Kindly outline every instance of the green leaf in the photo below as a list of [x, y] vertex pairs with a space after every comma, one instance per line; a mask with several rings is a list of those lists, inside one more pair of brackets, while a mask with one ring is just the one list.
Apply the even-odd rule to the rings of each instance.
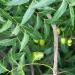
[[1, 61], [0, 63], [0, 74], [8, 71], [6, 68], [6, 67]]
[[32, 2], [27, 10], [24, 15], [22, 20], [21, 25], [25, 24], [31, 17], [33, 14], [35, 10], [36, 9], [32, 8], [34, 6], [35, 2], [33, 0]]
[[5, 19], [4, 21], [3, 17], [0, 16], [0, 20], [1, 22], [5, 22]]
[[9, 19], [2, 27], [0, 30], [0, 34], [1, 33], [5, 31], [9, 28], [11, 27], [12, 23]]
[[23, 54], [20, 59], [20, 60], [19, 64], [22, 65], [26, 64], [25, 63], [25, 54]]
[[20, 51], [22, 51], [27, 44], [29, 40], [29, 35], [25, 32], [24, 31], [24, 35], [22, 40], [21, 43]]
[[19, 33], [20, 29], [21, 28], [17, 25], [12, 32], [12, 35], [17, 35]]
[[[15, 54], [16, 48], [17, 47], [13, 47], [9, 52], [8, 57], [9, 61], [13, 64], [17, 65], [16, 56], [16, 52]], [[9, 56], [10, 56], [10, 57], [9, 58]]]
[[68, 2], [71, 6], [75, 6], [75, 0], [67, 0]]
[[15, 38], [13, 39], [8, 39], [0, 40], [0, 45], [3, 46], [9, 46], [14, 44], [16, 40]]
[[75, 16], [74, 12], [74, 8], [71, 6], [69, 6], [71, 19], [72, 26], [74, 27], [74, 14]]
[[34, 27], [35, 30], [37, 30], [41, 27], [42, 23], [42, 22], [38, 14], [37, 13], [36, 23]]
[[9, 13], [8, 13], [4, 10], [1, 8], [0, 9], [0, 16], [2, 16], [4, 18], [8, 19], [12, 21], [12, 18]]
[[44, 35], [46, 40], [49, 34], [50, 28], [51, 27], [47, 24], [46, 24], [45, 20], [44, 23]]
[[55, 2], [57, 0], [41, 0], [36, 4], [35, 3], [34, 8], [38, 8], [36, 9], [40, 8], [45, 7]]
[[26, 26], [23, 27], [27, 30], [27, 31], [29, 35], [30, 35], [32, 39], [38, 39], [42, 38], [40, 34], [37, 30], [33, 30], [35, 29], [30, 25]]
[[63, 1], [61, 5], [54, 15], [51, 21], [52, 22], [54, 22], [58, 20], [65, 12], [67, 8], [67, 2], [64, 0]]
[[25, 75], [24, 70], [23, 72], [23, 68], [20, 64], [17, 69], [17, 75]]
[[28, 2], [30, 0], [13, 0], [11, 1], [10, 1], [6, 4], [9, 6], [20, 5]]

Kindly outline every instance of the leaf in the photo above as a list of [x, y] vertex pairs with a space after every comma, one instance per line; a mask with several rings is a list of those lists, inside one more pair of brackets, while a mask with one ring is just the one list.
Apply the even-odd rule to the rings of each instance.
[[22, 51], [27, 44], [29, 40], [29, 35], [25, 32], [24, 31], [24, 35], [22, 40], [21, 43], [20, 51]]
[[42, 23], [42, 22], [38, 14], [37, 13], [36, 23], [34, 27], [35, 30], [37, 30], [41, 27]]
[[12, 70], [10, 75], [25, 75], [25, 73], [24, 73], [22, 65], [18, 65], [18, 67], [16, 67], [16, 68]]
[[65, 13], [67, 6], [67, 2], [64, 0], [63, 1], [61, 5], [54, 15], [51, 21], [52, 23], [56, 21]]
[[30, 25], [26, 26], [23, 27], [25, 28], [32, 39], [38, 39], [42, 38], [40, 34], [37, 30], [33, 30], [35, 29]]
[[50, 28], [48, 24], [46, 24], [45, 20], [44, 23], [44, 35], [46, 40], [49, 34]]
[[5, 66], [1, 61], [0, 64], [0, 74], [8, 71]]
[[35, 4], [33, 8], [38, 8], [36, 9], [40, 8], [45, 7], [55, 2], [57, 0], [41, 0], [36, 4]]
[[34, 6], [35, 2], [33, 0], [32, 2], [27, 10], [24, 15], [22, 20], [21, 25], [25, 24], [31, 17], [33, 14], [35, 10], [36, 9], [32, 8]]
[[20, 59], [20, 60], [19, 64], [22, 65], [26, 64], [25, 63], [25, 54], [23, 54]]
[[74, 26], [74, 17], [75, 13], [74, 15], [74, 10], [72, 6], [69, 6], [70, 11], [71, 21], [73, 28]]
[[[16, 56], [16, 52], [15, 54], [16, 48], [17, 47], [13, 47], [9, 52], [8, 57], [9, 61], [13, 64], [17, 65]], [[10, 57], [9, 58], [9, 56], [10, 56]]]
[[12, 35], [18, 35], [19, 31], [20, 31], [20, 27], [17, 25], [12, 32]]
[[9, 46], [14, 44], [16, 40], [17, 39], [3, 39], [5, 40], [0, 40], [0, 45], [3, 46]]
[[4, 21], [3, 17], [0, 16], [0, 20], [1, 22], [5, 22], [5, 19]]
[[12, 21], [12, 18], [9, 13], [8, 13], [4, 10], [1, 8], [0, 9], [0, 15], [4, 18], [8, 19]]
[[75, 0], [67, 0], [68, 2], [71, 6], [75, 6]]
[[12, 23], [9, 19], [2, 27], [0, 30], [0, 34], [1, 33], [5, 31], [9, 28], [11, 27]]
[[17, 75], [25, 75], [24, 70], [23, 72], [23, 68], [20, 64], [17, 69]]
[[6, 4], [9, 6], [11, 6], [20, 5], [28, 2], [30, 0], [13, 0], [11, 1], [10, 1]]

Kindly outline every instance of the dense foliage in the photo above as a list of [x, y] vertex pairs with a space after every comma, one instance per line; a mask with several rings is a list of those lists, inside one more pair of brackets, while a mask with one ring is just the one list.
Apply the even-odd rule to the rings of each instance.
[[[52, 24], [56, 24], [57, 28], [57, 31], [59, 35], [59, 46], [58, 65], [58, 74], [61, 75], [75, 75], [75, 29], [74, 31], [75, 27], [74, 21], [75, 15], [74, 10], [75, 12], [75, 0], [0, 0], [0, 74], [3, 75], [33, 75], [34, 72], [34, 75], [52, 75], [53, 60], [54, 50], [54, 46], [53, 48], [54, 42], [53, 30], [51, 26]], [[47, 14], [51, 14], [52, 15], [52, 19], [48, 19], [47, 16]]]

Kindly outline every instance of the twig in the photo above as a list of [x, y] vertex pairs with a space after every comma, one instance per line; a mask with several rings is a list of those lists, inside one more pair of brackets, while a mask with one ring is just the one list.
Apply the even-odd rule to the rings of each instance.
[[[58, 34], [56, 30], [56, 28], [57, 28], [55, 24], [50, 25], [52, 26], [54, 37], [54, 58], [53, 71], [53, 75], [57, 75], [58, 73]], [[47, 14], [48, 19], [51, 19], [52, 18], [50, 14]]]

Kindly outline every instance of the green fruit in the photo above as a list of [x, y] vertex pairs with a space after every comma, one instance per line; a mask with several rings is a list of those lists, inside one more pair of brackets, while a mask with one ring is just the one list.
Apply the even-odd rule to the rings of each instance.
[[67, 45], [70, 46], [72, 45], [72, 40], [70, 39], [68, 39]]
[[61, 44], [63, 44], [63, 46], [66, 42], [66, 40], [63, 36], [63, 38], [61, 38]]
[[45, 40], [41, 39], [39, 41], [39, 45], [42, 46], [46, 45], [45, 44]]
[[36, 60], [40, 60], [44, 57], [44, 53], [42, 52], [34, 52], [32, 53], [34, 62]]
[[35, 43], [39, 43], [39, 40], [34, 40]]

